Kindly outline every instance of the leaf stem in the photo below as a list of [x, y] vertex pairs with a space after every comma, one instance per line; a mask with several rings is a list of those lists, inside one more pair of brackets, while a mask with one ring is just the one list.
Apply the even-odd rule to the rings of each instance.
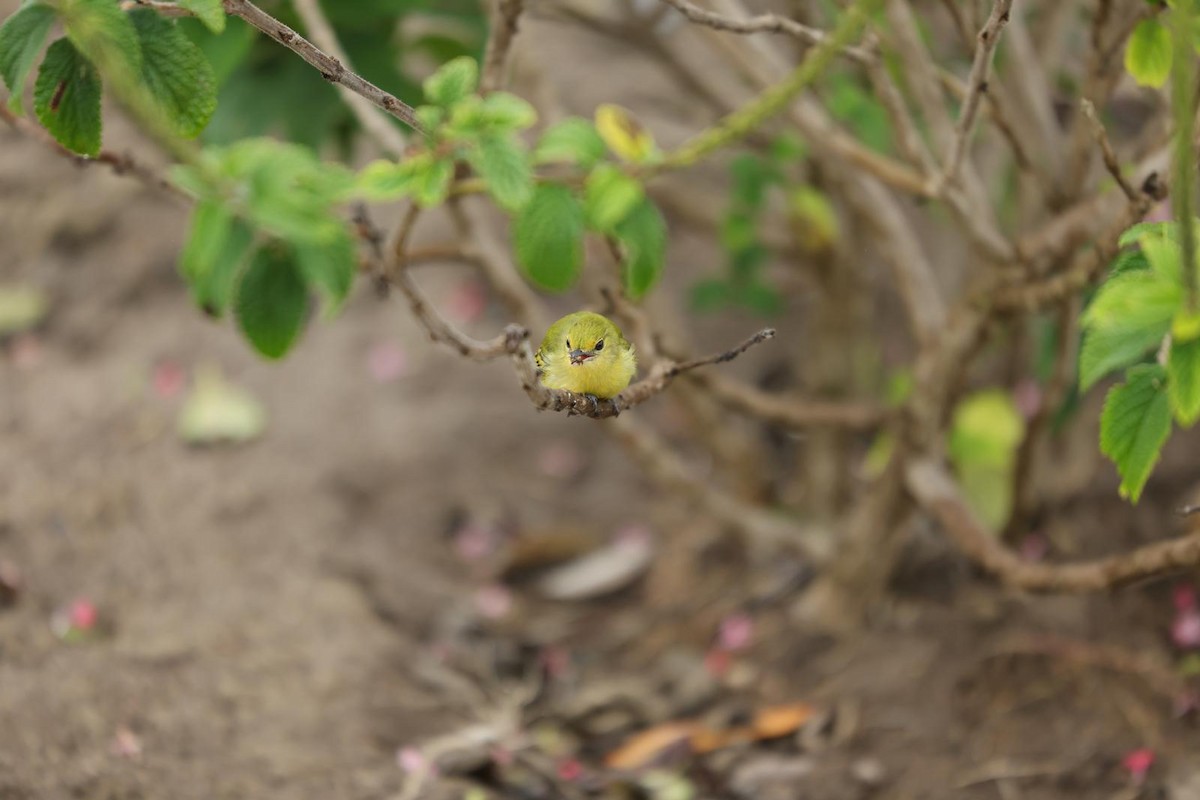
[[1176, 120], [1174, 170], [1172, 185], [1172, 200], [1179, 226], [1183, 273], [1189, 311], [1196, 312], [1198, 305], [1198, 282], [1196, 258], [1196, 234], [1193, 220], [1195, 205], [1195, 172], [1196, 166], [1193, 140], [1195, 127], [1195, 62], [1191, 32], [1194, 17], [1189, 4], [1179, 4], [1171, 13], [1173, 40], [1172, 81], [1172, 105]]

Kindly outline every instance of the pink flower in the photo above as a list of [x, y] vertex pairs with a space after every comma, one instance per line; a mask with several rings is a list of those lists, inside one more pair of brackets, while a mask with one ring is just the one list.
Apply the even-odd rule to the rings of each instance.
[[1183, 650], [1191, 650], [1200, 649], [1200, 611], [1192, 608], [1178, 612], [1171, 625], [1171, 638], [1176, 647]]

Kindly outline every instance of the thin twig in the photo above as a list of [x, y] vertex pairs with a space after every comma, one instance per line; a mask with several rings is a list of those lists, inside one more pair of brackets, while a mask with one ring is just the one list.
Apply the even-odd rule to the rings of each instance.
[[1139, 194], [1123, 175], [1119, 162], [1103, 125], [1099, 119], [1094, 105], [1089, 99], [1085, 98], [1080, 101], [1082, 113], [1090, 125], [1096, 140], [1101, 149], [1104, 163], [1106, 168], [1130, 201], [1136, 201]]
[[940, 194], [946, 184], [955, 180], [963, 162], [967, 142], [973, 130], [983, 93], [987, 90], [988, 78], [994, 53], [999, 39], [999, 35], [1010, 16], [1012, 0], [996, 0], [986, 23], [979, 33], [974, 59], [967, 81], [967, 94], [961, 107], [951, 148], [941, 171], [934, 181], [934, 194]]
[[191, 199], [188, 195], [168, 179], [165, 175], [142, 163], [130, 155], [117, 153], [110, 150], [101, 150], [96, 157], [83, 156], [68, 149], [62, 145], [45, 129], [18, 115], [9, 110], [6, 104], [0, 103], [0, 116], [12, 129], [25, 136], [37, 141], [57, 154], [77, 165], [83, 166], [95, 164], [105, 164], [116, 175], [131, 175], [149, 187], [167, 192], [183, 199]]
[[[405, 137], [372, 101], [344, 83], [337, 83], [337, 89], [366, 132], [386, 153], [397, 158], [404, 152], [406, 145]], [[326, 17], [317, 0], [294, 0], [294, 5], [313, 41], [348, 69], [352, 69], [352, 65], [341, 45], [333, 28]]]
[[1046, 564], [1025, 562], [1001, 544], [997, 537], [977, 519], [948, 470], [938, 459], [925, 458], [910, 462], [905, 472], [906, 485], [919, 504], [938, 520], [949, 537], [967, 557], [1011, 586], [1032, 591], [1086, 592], [1105, 590], [1145, 578], [1200, 565], [1200, 532], [1171, 540], [1143, 546], [1122, 554], [1075, 564]]
[[485, 51], [480, 87], [482, 92], [487, 93], [500, 89], [505, 84], [505, 73], [509, 52], [518, 29], [518, 22], [524, 6], [524, 0], [493, 0], [494, 4], [489, 37]]
[[793, 396], [768, 393], [715, 373], [697, 373], [692, 380], [710, 391], [715, 398], [724, 405], [773, 425], [796, 430], [818, 426], [854, 429], [871, 429], [882, 423], [885, 417], [884, 409], [868, 403], [851, 401], [825, 401]]
[[[829, 35], [823, 31], [807, 26], [796, 21], [773, 13], [769, 13], [738, 19], [701, 8], [688, 0], [661, 0], [666, 4], [676, 9], [691, 22], [707, 26], [717, 30], [741, 34], [750, 34], [764, 32], [787, 34], [808, 45], [820, 45], [828, 41]], [[877, 60], [875, 54], [863, 48], [847, 45], [840, 48], [842, 53], [856, 62], [870, 64]]]
[[318, 70], [327, 81], [344, 86], [353, 92], [364, 97], [374, 105], [400, 120], [419, 133], [424, 133], [412, 107], [348, 69], [342, 61], [322, 51], [298, 33], [248, 0], [224, 0], [224, 7], [227, 13], [240, 18], [298, 55], [305, 61]]

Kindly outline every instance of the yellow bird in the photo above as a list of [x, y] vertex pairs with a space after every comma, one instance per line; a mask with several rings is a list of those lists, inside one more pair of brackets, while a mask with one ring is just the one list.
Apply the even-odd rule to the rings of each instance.
[[583, 311], [567, 315], [556, 322], [549, 328], [535, 356], [536, 361], [542, 372], [541, 381], [544, 386], [553, 389], [561, 389], [598, 398], [612, 398], [628, 386], [636, 372], [636, 358], [632, 344], [625, 339], [617, 326], [604, 316], [593, 312]]

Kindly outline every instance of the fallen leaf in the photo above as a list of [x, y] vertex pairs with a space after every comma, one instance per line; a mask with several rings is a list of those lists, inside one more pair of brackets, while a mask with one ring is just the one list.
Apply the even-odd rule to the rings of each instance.
[[536, 583], [539, 592], [550, 599], [561, 600], [585, 600], [609, 594], [625, 587], [642, 575], [652, 561], [654, 550], [653, 540], [648, 531], [641, 528], [636, 536], [628, 530], [617, 535], [609, 545], [546, 572]]
[[178, 424], [179, 435], [188, 444], [208, 444], [222, 442], [244, 442], [259, 436], [265, 428], [266, 414], [262, 405], [247, 392], [227, 382], [215, 366], [206, 366], [196, 370], [194, 385], [180, 413]]
[[759, 739], [772, 739], [792, 734], [818, 713], [817, 709], [803, 702], [798, 702], [767, 707], [758, 711], [755, 715], [751, 726]]
[[605, 760], [605, 765], [610, 768], [621, 770], [635, 770], [646, 766], [658, 759], [667, 751], [686, 743], [702, 728], [696, 721], [675, 721], [654, 726], [631, 737], [620, 747], [609, 753]]
[[50, 305], [44, 292], [32, 286], [14, 285], [0, 286], [0, 337], [28, 330], [36, 326], [44, 317]]

